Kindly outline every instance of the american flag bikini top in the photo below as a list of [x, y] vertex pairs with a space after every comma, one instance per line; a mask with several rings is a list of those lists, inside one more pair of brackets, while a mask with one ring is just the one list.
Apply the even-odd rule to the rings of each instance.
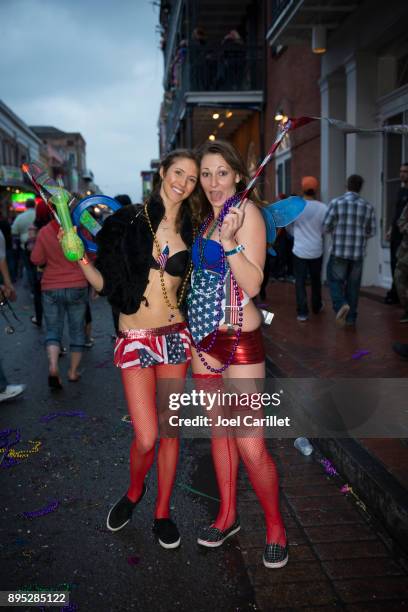
[[[192, 260], [194, 268], [192, 273], [191, 288], [188, 298], [188, 314], [190, 330], [196, 343], [212, 332], [219, 326], [225, 324], [238, 325], [238, 316], [239, 306], [232, 283], [231, 272], [227, 262], [225, 262], [225, 277], [222, 279], [222, 246], [217, 242], [210, 239], [204, 239], [200, 242], [196, 239], [192, 247]], [[243, 290], [239, 288], [241, 305], [244, 306], [249, 302], [249, 298]], [[217, 302], [222, 295], [221, 312], [220, 314]], [[202, 243], [202, 253], [199, 250]]]

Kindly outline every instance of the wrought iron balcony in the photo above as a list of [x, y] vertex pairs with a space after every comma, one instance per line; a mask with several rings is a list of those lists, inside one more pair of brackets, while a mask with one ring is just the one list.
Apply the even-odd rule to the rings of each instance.
[[235, 43], [220, 45], [192, 45], [179, 49], [173, 61], [169, 77], [168, 88], [165, 95], [166, 132], [169, 139], [174, 134], [177, 128], [177, 123], [184, 111], [186, 99], [193, 93], [202, 95], [194, 96], [199, 99], [199, 104], [206, 104], [206, 94], [211, 95], [212, 104], [217, 103], [217, 96], [213, 93], [233, 94], [235, 104], [240, 102], [240, 94], [263, 90], [264, 51], [262, 46], [250, 46], [243, 44]]

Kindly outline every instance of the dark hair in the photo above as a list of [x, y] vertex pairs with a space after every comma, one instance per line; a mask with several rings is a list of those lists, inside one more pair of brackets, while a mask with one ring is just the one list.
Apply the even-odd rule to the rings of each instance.
[[125, 194], [119, 194], [114, 197], [115, 200], [119, 202], [122, 206], [131, 205], [132, 203], [131, 199], [130, 199], [129, 195]]
[[316, 195], [316, 191], [312, 189], [307, 189], [309, 190], [304, 191], [304, 195], [312, 197], [315, 197]]
[[29, 199], [27, 199], [25, 203], [25, 207], [28, 209], [29, 208], [35, 208], [35, 200], [31, 198]]
[[359, 175], [355, 174], [348, 176], [347, 183], [347, 189], [354, 192], [359, 193], [361, 189], [364, 182], [364, 178]]
[[[179, 148], [172, 151], [165, 155], [161, 160], [158, 169], [153, 177], [153, 187], [152, 192], [146, 200], [147, 205], [151, 199], [160, 198], [160, 191], [162, 180], [160, 174], [160, 169], [163, 169], [164, 176], [171, 166], [179, 159], [188, 159], [194, 162], [199, 170], [199, 161], [197, 155], [192, 150]], [[202, 198], [197, 194], [200, 189], [199, 180], [197, 180], [197, 186], [193, 193], [183, 202], [178, 213], [175, 224], [178, 231], [179, 230], [184, 208], [188, 206], [193, 226], [197, 226], [200, 221], [201, 217]]]
[[404, 167], [408, 167], [408, 162], [402, 162], [401, 164], [401, 168], [403, 165]]

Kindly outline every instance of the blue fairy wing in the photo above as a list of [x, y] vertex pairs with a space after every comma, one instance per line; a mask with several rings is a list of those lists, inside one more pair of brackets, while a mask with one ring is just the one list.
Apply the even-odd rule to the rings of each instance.
[[271, 215], [269, 207], [261, 208], [264, 219], [266, 227], [266, 233], [267, 243], [273, 244], [275, 241], [277, 232], [276, 231], [276, 225], [275, 220], [272, 214]]
[[303, 211], [306, 205], [306, 201], [302, 197], [296, 196], [291, 196], [287, 198], [270, 204], [265, 208], [263, 210], [268, 217], [272, 217], [276, 227], [284, 227], [295, 221], [297, 218]]

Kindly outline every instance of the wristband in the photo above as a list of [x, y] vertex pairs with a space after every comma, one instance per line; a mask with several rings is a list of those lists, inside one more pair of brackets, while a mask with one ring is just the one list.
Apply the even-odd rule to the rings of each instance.
[[233, 249], [228, 251], [225, 251], [225, 256], [231, 256], [236, 254], [240, 252], [245, 250], [245, 249], [244, 245], [240, 244]]
[[81, 259], [77, 260], [81, 263], [85, 265], [88, 265], [90, 263], [89, 260], [85, 254]]

